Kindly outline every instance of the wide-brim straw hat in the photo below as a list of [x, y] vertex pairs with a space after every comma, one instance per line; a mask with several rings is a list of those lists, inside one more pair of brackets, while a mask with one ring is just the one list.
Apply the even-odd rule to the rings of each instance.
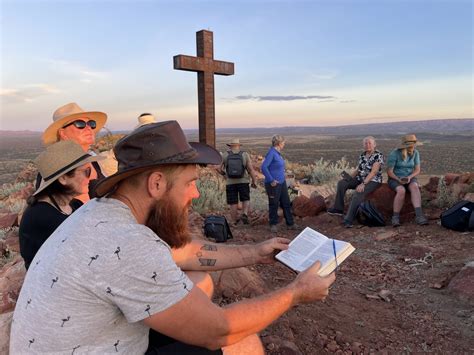
[[188, 142], [179, 124], [175, 121], [165, 121], [163, 122], [153, 123], [141, 126], [128, 135], [119, 140], [114, 147], [114, 153], [118, 163], [118, 172], [106, 178], [99, 182], [96, 186], [95, 192], [98, 197], [103, 196], [108, 193], [121, 181], [129, 177], [158, 166], [174, 164], [183, 164], [218, 165], [222, 164], [222, 158], [219, 152], [213, 148], [205, 144], [201, 143]]
[[44, 144], [49, 145], [59, 141], [58, 132], [60, 129], [69, 123], [81, 118], [87, 118], [90, 120], [95, 120], [97, 124], [95, 131], [99, 132], [105, 124], [107, 120], [107, 116], [105, 113], [96, 111], [84, 111], [80, 106], [75, 103], [69, 103], [57, 109], [53, 115], [53, 123], [43, 132], [42, 139]]
[[401, 137], [401, 142], [399, 147], [397, 148], [402, 149], [408, 148], [412, 146], [420, 146], [423, 144], [420, 142], [418, 142], [417, 138], [414, 134], [410, 134]]
[[225, 144], [230, 147], [235, 145], [239, 145], [240, 146], [241, 144], [239, 139], [237, 138], [232, 139], [229, 143]]
[[152, 114], [146, 113], [141, 115], [138, 118], [138, 124], [135, 128], [135, 129], [142, 126], [148, 124], [155, 123], [157, 122], [155, 118]]
[[93, 156], [87, 153], [76, 143], [70, 140], [61, 141], [51, 145], [35, 159], [35, 163], [42, 178], [40, 185], [33, 195], [36, 195], [50, 185], [60, 177], [76, 168], [88, 163], [105, 159], [103, 156]]

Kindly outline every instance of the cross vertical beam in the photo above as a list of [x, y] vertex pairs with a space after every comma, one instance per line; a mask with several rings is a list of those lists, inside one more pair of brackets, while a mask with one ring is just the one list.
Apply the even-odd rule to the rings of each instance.
[[215, 103], [214, 74], [223, 75], [234, 75], [234, 63], [214, 60], [213, 49], [213, 35], [212, 31], [202, 30], [196, 33], [197, 56], [193, 57], [184, 55], [177, 55], [173, 57], [174, 65], [174, 69], [197, 72], [198, 82], [198, 102], [199, 124], [199, 141], [215, 147]]

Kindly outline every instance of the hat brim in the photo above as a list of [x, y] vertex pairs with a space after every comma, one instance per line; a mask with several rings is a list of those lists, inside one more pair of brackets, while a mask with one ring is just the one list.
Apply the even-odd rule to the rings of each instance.
[[226, 145], [229, 147], [237, 145], [239, 146], [243, 145], [240, 143], [227, 143]]
[[63, 172], [52, 179], [47, 181], [43, 179], [41, 179], [40, 185], [37, 190], [33, 193], [33, 197], [42, 191], [50, 185], [60, 177], [69, 172], [85, 164], [90, 163], [96, 161], [104, 160], [106, 158], [105, 157], [97, 155], [98, 156], [93, 156], [87, 157], [82, 160], [78, 161], [78, 162], [67, 169]]
[[170, 161], [166, 163], [154, 164], [132, 168], [118, 172], [102, 180], [96, 185], [95, 191], [96, 197], [102, 197], [111, 191], [113, 187], [123, 180], [129, 177], [158, 166], [164, 165], [181, 164], [215, 165], [222, 165], [222, 158], [219, 152], [213, 148], [205, 144], [196, 142], [189, 142], [192, 148], [196, 150], [197, 154], [191, 158], [179, 161]]
[[104, 112], [92, 111], [90, 112], [85, 112], [73, 114], [62, 118], [58, 120], [53, 122], [44, 132], [42, 136], [42, 140], [44, 145], [50, 145], [56, 143], [58, 140], [58, 132], [62, 127], [71, 122], [79, 118], [87, 117], [88, 118], [96, 121], [97, 125], [95, 131], [98, 132], [102, 129], [105, 124], [107, 120], [107, 116]]

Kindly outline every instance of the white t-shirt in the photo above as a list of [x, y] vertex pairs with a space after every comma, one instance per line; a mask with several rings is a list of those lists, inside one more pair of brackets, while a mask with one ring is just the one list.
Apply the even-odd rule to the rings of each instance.
[[32, 261], [20, 294], [13, 317], [10, 345], [10, 354], [43, 353], [79, 354], [84, 353], [111, 353], [136, 354], [143, 353], [147, 350], [149, 328], [141, 321], [151, 315], [164, 310], [177, 303], [189, 293], [194, 285], [173, 260], [169, 246], [147, 227], [137, 223], [128, 206], [115, 199], [102, 198], [92, 200], [80, 208], [65, 221], [58, 228], [43, 245]]

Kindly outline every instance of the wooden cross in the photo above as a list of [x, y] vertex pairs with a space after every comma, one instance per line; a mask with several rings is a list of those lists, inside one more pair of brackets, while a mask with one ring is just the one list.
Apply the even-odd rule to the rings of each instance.
[[198, 96], [199, 118], [199, 141], [215, 147], [215, 109], [214, 86], [214, 74], [223, 75], [234, 75], [234, 63], [214, 60], [213, 51], [213, 31], [202, 30], [196, 33], [197, 53], [196, 57], [181, 55], [174, 56], [174, 69], [197, 72], [198, 78]]

